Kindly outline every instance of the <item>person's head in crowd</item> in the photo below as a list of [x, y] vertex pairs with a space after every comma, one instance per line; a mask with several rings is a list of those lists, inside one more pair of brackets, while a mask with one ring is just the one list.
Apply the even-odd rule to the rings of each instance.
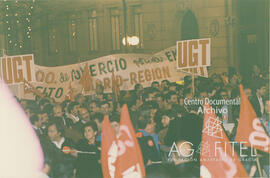
[[192, 89], [190, 88], [185, 88], [183, 94], [184, 92], [184, 97], [187, 98], [191, 99], [192, 97], [193, 99]]
[[154, 134], [155, 130], [155, 125], [152, 118], [151, 117], [151, 111], [149, 110], [142, 110], [139, 112], [139, 116], [137, 122], [137, 128], [143, 130], [149, 134], [151, 135]]
[[97, 101], [93, 101], [89, 103], [89, 110], [91, 114], [94, 113], [100, 112], [99, 111], [99, 109], [97, 105]]
[[143, 99], [141, 97], [137, 97], [136, 100], [136, 108], [139, 109], [143, 104]]
[[83, 128], [84, 133], [84, 137], [90, 144], [94, 144], [95, 142], [96, 137], [98, 132], [98, 128], [96, 123], [92, 121], [90, 121], [86, 123]]
[[36, 115], [32, 115], [30, 118], [30, 121], [32, 125], [36, 128], [40, 128], [42, 124], [41, 119], [37, 116], [39, 115], [34, 114]]
[[170, 91], [167, 95], [167, 103], [170, 104], [178, 104], [178, 97], [176, 92], [172, 91]]
[[260, 68], [256, 65], [253, 65], [252, 70], [253, 74], [257, 76], [261, 73], [261, 72]]
[[104, 85], [103, 87], [102, 83], [97, 83], [96, 87], [96, 91], [95, 89], [97, 95], [100, 94], [102, 94], [103, 96], [104, 90]]
[[102, 124], [104, 117], [105, 116], [101, 113], [96, 113], [91, 117], [93, 121], [97, 124], [98, 130], [100, 133], [102, 129]]
[[138, 84], [140, 83], [136, 84], [134, 88], [135, 94], [139, 96], [140, 95], [142, 95], [144, 89], [142, 85], [143, 84]]
[[148, 102], [144, 102], [143, 105], [138, 109], [141, 110], [146, 110], [150, 111], [150, 117], [153, 121], [156, 112], [159, 110], [159, 106], [157, 102], [155, 101], [146, 101]]
[[159, 91], [160, 87], [159, 82], [157, 81], [155, 81], [151, 83], [151, 87], [154, 88], [158, 89]]
[[106, 96], [106, 100], [111, 101], [113, 100], [113, 94], [111, 93], [107, 93]]
[[129, 100], [131, 98], [130, 91], [126, 90], [128, 91], [122, 90], [124, 91], [120, 91], [120, 95], [122, 99], [127, 100]]
[[220, 99], [224, 99], [225, 100], [229, 99], [228, 92], [228, 91], [224, 89], [220, 89], [218, 92], [219, 96]]
[[151, 118], [153, 119], [157, 111], [160, 109], [158, 103], [155, 101], [151, 101], [147, 103], [149, 104], [151, 111]]
[[171, 91], [177, 92], [178, 87], [178, 83], [177, 85], [174, 81], [173, 83], [170, 83], [169, 88], [170, 92]]
[[229, 75], [228, 73], [229, 77], [229, 83], [233, 86], [237, 86], [238, 88], [238, 86], [241, 82], [242, 78], [241, 80], [241, 77], [237, 72], [235, 68], [230, 67], [229, 70]]
[[183, 116], [187, 113], [186, 109], [182, 106], [176, 105], [178, 104], [173, 104], [171, 108], [171, 111], [175, 114], [177, 118], [181, 118]]
[[51, 120], [48, 124], [47, 130], [48, 128], [47, 132], [49, 139], [54, 142], [54, 141], [58, 142], [60, 141], [63, 136], [64, 138], [64, 130], [62, 125], [59, 119], [60, 118], [52, 118], [52, 122]]
[[207, 98], [208, 96], [208, 92], [205, 86], [201, 86], [198, 90], [198, 94], [199, 96], [197, 97], [202, 98]]
[[154, 96], [154, 95], [151, 90], [152, 89], [147, 89], [149, 90], [145, 90], [142, 96], [144, 102], [151, 101], [152, 101], [152, 100]]
[[58, 104], [54, 106], [53, 109], [54, 116], [61, 117], [62, 117], [64, 113], [62, 109], [62, 106], [59, 104]]
[[[159, 93], [160, 93], [160, 90], [155, 88], [152, 88], [151, 92], [150, 92], [152, 95], [151, 94], [152, 100], [154, 100], [154, 96]], [[151, 89], [150, 87], [149, 89]]]
[[42, 111], [43, 109], [45, 106], [45, 105], [50, 104], [50, 101], [47, 99], [41, 99], [39, 103], [39, 105]]
[[167, 128], [169, 125], [171, 120], [174, 120], [176, 116], [175, 115], [172, 110], [167, 110], [161, 113], [161, 122], [164, 128]]
[[136, 107], [136, 98], [134, 98], [134, 99], [127, 102], [127, 105], [129, 109], [129, 111], [134, 112], [136, 112], [137, 108]]
[[85, 97], [80, 93], [75, 96], [75, 101], [79, 103], [81, 106], [85, 101]]
[[215, 73], [212, 77], [211, 77], [214, 84], [217, 85], [222, 85], [223, 83], [223, 81], [221, 75]]
[[109, 106], [109, 113], [112, 113], [114, 109], [114, 104], [112, 100], [108, 100], [107, 102]]
[[21, 104], [23, 108], [26, 108], [28, 104], [27, 101], [28, 100], [23, 99], [20, 101], [20, 105]]
[[231, 79], [231, 84], [234, 85], [238, 86], [241, 82], [242, 79], [240, 75], [238, 74], [234, 75], [233, 76]]
[[109, 106], [108, 102], [104, 101], [100, 103], [100, 108], [103, 115], [109, 115], [109, 110], [110, 112], [109, 107]]
[[28, 117], [29, 119], [31, 116], [31, 111], [30, 107], [25, 107], [24, 112], [25, 110], [25, 113]]
[[158, 94], [155, 94], [154, 99], [154, 101], [156, 101], [160, 108], [163, 106], [163, 98], [161, 94], [160, 93], [156, 93]]
[[97, 93], [96, 98], [98, 101], [104, 101], [104, 94], [102, 93]]
[[267, 89], [266, 86], [266, 82], [263, 80], [258, 80], [256, 83], [255, 89], [256, 95], [262, 97], [266, 95], [267, 90], [265, 89]]
[[65, 100], [61, 103], [62, 109], [62, 110], [64, 113], [68, 113], [68, 106], [71, 102], [71, 100]]
[[170, 82], [167, 80], [162, 80], [161, 83], [161, 89], [162, 91], [170, 89], [169, 88]]
[[119, 135], [120, 131], [120, 115], [117, 113], [113, 113], [111, 117], [109, 118], [110, 120], [111, 125], [113, 128], [117, 136]]
[[68, 113], [69, 113], [75, 116], [78, 116], [79, 112], [79, 110], [80, 106], [78, 102], [71, 102], [68, 106]]
[[47, 104], [43, 107], [43, 111], [47, 113], [49, 117], [53, 114], [53, 105], [51, 104]]
[[176, 91], [179, 97], [183, 97], [184, 85], [181, 85], [177, 84], [177, 91]]
[[81, 107], [79, 110], [79, 118], [83, 120], [84, 122], [88, 122], [92, 119], [90, 119], [90, 115], [88, 109], [84, 107]]
[[49, 115], [47, 110], [43, 109], [44, 110], [40, 110], [38, 115], [41, 120], [43, 128], [44, 127], [46, 127], [47, 123], [48, 125], [49, 119]]

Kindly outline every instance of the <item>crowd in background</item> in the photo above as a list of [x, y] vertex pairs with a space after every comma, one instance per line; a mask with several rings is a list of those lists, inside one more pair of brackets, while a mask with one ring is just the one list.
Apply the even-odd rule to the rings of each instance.
[[[40, 140], [45, 156], [45, 162], [44, 171], [49, 177], [56, 178], [67, 178], [71, 177], [82, 178], [94, 177], [95, 178], [102, 177], [101, 163], [100, 158], [100, 149], [102, 134], [101, 130], [104, 116], [108, 115], [112, 126], [118, 135], [121, 110], [122, 105], [126, 103], [129, 109], [130, 118], [133, 124], [142, 151], [147, 177], [199, 177], [200, 163], [199, 158], [200, 152], [195, 151], [190, 160], [177, 159], [177, 155], [168, 156], [173, 143], [181, 144], [184, 141], [192, 142], [192, 145], [183, 145], [198, 151], [200, 146], [203, 121], [203, 113], [198, 112], [201, 105], [190, 105], [186, 104], [185, 100], [190, 99], [202, 99], [206, 98], [217, 99], [240, 99], [239, 83], [243, 85], [245, 93], [248, 97], [265, 130], [270, 134], [270, 103], [268, 90], [269, 72], [261, 72], [257, 66], [255, 66], [249, 76], [241, 77], [237, 71], [232, 68], [228, 69], [228, 73], [214, 74], [208, 78], [200, 77], [195, 77], [194, 86], [195, 93], [193, 93], [192, 80], [190, 76], [185, 76], [183, 84], [179, 84], [165, 80], [161, 82], [154, 81], [149, 88], [145, 88], [140, 84], [135, 85], [134, 90], [126, 91], [120, 91], [120, 95], [113, 93], [104, 93], [104, 89], [102, 85], [97, 86], [95, 94], [86, 96], [81, 94], [77, 94], [74, 101], [67, 99], [60, 103], [55, 102], [49, 98], [44, 98], [36, 97], [36, 100], [18, 100], [28, 116]], [[212, 107], [217, 109], [226, 108], [227, 113], [216, 113], [223, 126], [229, 123], [235, 124], [231, 130], [225, 129], [229, 139], [233, 142], [236, 132], [240, 109], [240, 105], [235, 105], [217, 105]], [[264, 157], [268, 157], [264, 153], [260, 153], [264, 155], [261, 159], [261, 163], [266, 173], [269, 172], [269, 162]], [[252, 159], [251, 161], [242, 161], [248, 173], [255, 163]]]

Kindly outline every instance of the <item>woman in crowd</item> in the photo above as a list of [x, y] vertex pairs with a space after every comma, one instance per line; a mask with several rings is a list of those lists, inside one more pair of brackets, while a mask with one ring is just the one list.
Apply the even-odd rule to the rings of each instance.
[[96, 123], [91, 121], [85, 124], [83, 128], [84, 132], [84, 138], [78, 142], [77, 147], [76, 147], [78, 151], [77, 153], [76, 170], [76, 178], [101, 178], [102, 174], [100, 162], [100, 143], [96, 141], [96, 137], [98, 129]]

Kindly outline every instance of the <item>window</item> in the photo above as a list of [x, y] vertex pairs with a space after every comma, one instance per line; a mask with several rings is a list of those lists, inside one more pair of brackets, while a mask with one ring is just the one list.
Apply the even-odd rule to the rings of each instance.
[[71, 16], [71, 17], [68, 24], [68, 28], [69, 42], [69, 51], [71, 52], [75, 52], [76, 50], [77, 34], [77, 23], [74, 16]]
[[58, 52], [57, 45], [57, 40], [56, 42], [57, 38], [56, 29], [54, 25], [50, 25], [49, 28], [49, 51], [50, 53], [54, 53]]
[[143, 16], [141, 12], [141, 6], [134, 6], [133, 9], [134, 26], [134, 32], [135, 36], [139, 37], [140, 42], [139, 43], [137, 46], [137, 48], [142, 48], [143, 46], [143, 24], [142, 20]]
[[98, 49], [98, 42], [97, 25], [97, 19], [96, 10], [93, 10], [89, 11], [89, 50], [92, 51], [97, 51]]
[[116, 8], [112, 8], [111, 10], [110, 8], [110, 12], [111, 28], [112, 45], [112, 49], [115, 50], [120, 50], [120, 19], [119, 10]]

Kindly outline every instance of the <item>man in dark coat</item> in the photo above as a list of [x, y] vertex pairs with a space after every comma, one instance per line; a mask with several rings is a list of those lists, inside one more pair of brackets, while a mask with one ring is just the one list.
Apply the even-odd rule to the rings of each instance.
[[60, 120], [53, 119], [54, 121], [49, 123], [48, 126], [48, 139], [45, 138], [41, 140], [42, 148], [43, 146], [44, 153], [51, 161], [51, 163], [50, 168], [51, 166], [50, 176], [53, 178], [72, 178], [74, 174], [74, 165], [76, 149], [75, 151], [73, 142], [69, 139], [64, 137], [63, 132], [63, 128], [61, 122], [58, 121]]

